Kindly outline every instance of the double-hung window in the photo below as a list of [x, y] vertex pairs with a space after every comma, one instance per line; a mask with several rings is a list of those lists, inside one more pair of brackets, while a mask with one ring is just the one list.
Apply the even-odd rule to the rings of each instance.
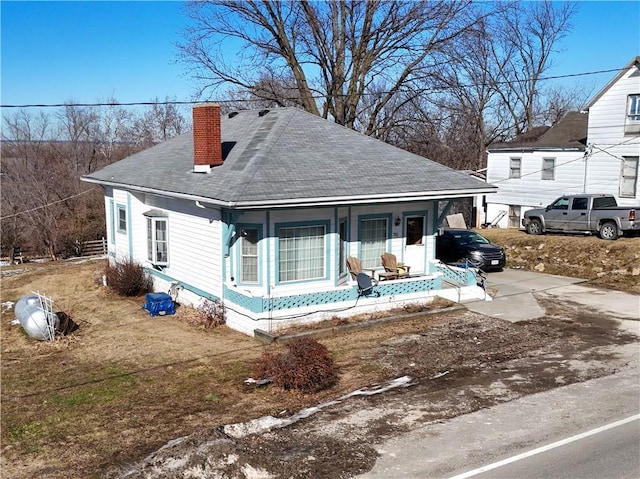
[[325, 271], [326, 263], [326, 250], [325, 245], [326, 225], [312, 225], [308, 226], [278, 227], [278, 249], [279, 281], [284, 282], [319, 279], [323, 279], [327, 276]]
[[259, 262], [259, 236], [258, 229], [253, 227], [243, 227], [241, 231], [240, 273], [240, 281], [243, 283], [259, 283], [259, 278], [258, 270]]
[[381, 255], [385, 253], [387, 248], [388, 230], [388, 218], [371, 218], [360, 220], [360, 253], [362, 266], [366, 268], [374, 268], [381, 265]]
[[127, 233], [127, 214], [125, 206], [119, 205], [117, 207], [117, 231], [120, 233]]
[[627, 112], [625, 124], [625, 133], [636, 133], [636, 134], [640, 132], [640, 94], [633, 94], [628, 96], [627, 101]]
[[514, 157], [510, 158], [509, 173], [509, 178], [520, 178], [521, 176], [521, 158], [512, 158]]
[[639, 157], [623, 157], [622, 174], [620, 184], [620, 197], [632, 198], [636, 198], [636, 193], [639, 165]]
[[168, 265], [168, 219], [164, 213], [153, 209], [152, 211], [145, 213], [147, 224], [147, 257], [148, 261], [157, 266], [164, 266]]
[[541, 177], [542, 180], [555, 180], [555, 158], [543, 158]]

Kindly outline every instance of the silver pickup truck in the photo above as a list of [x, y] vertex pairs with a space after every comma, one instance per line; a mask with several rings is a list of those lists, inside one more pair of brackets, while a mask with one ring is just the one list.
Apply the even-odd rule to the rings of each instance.
[[597, 233], [604, 240], [615, 240], [621, 235], [640, 231], [640, 208], [628, 207], [618, 207], [614, 195], [594, 194], [582, 194], [570, 196], [562, 196], [543, 209], [532, 209], [525, 212], [522, 224], [528, 234], [536, 235], [548, 232], [571, 232], [587, 234]]

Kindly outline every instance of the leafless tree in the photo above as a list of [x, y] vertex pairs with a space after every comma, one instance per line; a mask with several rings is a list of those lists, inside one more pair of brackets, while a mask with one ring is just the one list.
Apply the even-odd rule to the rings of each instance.
[[560, 3], [549, 0], [528, 3], [516, 2], [508, 5], [498, 16], [499, 28], [494, 29], [494, 37], [491, 43], [494, 63], [500, 68], [494, 79], [496, 92], [501, 96], [503, 105], [507, 108], [514, 126], [514, 134], [520, 134], [536, 124], [540, 119], [540, 111], [536, 109], [536, 103], [541, 96], [542, 80], [545, 74], [552, 66], [552, 55], [558, 47], [559, 41], [567, 34], [571, 27], [570, 21], [577, 8], [576, 3], [566, 2]]
[[[225, 84], [241, 88], [261, 98], [276, 102], [289, 101], [312, 113], [328, 118], [351, 128], [358, 128], [366, 134], [384, 136], [379, 130], [385, 119], [385, 112], [400, 95], [419, 92], [422, 82], [435, 69], [430, 57], [477, 22], [479, 11], [467, 0], [453, 0], [445, 2], [366, 1], [352, 0], [328, 2], [248, 0], [244, 1], [222, 1], [190, 2], [187, 12], [193, 22], [180, 49], [181, 55], [194, 77], [203, 83], [201, 92]], [[230, 60], [229, 48], [235, 41], [240, 44], [239, 53]], [[271, 88], [265, 81], [265, 71], [269, 79], [276, 79], [277, 88]], [[290, 95], [291, 87], [295, 87], [295, 95]], [[364, 99], [371, 94], [366, 106]]]
[[168, 98], [161, 102], [157, 97], [141, 116], [135, 121], [132, 135], [132, 139], [141, 147], [148, 147], [156, 143], [167, 140], [182, 133], [187, 130], [189, 123], [186, 118], [175, 104]]

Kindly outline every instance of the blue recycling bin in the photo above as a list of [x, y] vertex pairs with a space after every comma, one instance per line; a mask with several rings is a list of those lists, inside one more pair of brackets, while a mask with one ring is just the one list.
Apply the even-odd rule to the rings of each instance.
[[174, 303], [170, 295], [166, 293], [148, 293], [146, 296], [146, 301], [143, 307], [152, 317], [154, 316], [173, 315], [175, 312], [175, 308]]

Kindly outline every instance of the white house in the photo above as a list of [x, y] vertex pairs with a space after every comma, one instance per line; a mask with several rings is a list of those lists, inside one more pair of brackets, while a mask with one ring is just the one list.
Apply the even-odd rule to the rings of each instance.
[[[458, 199], [495, 192], [495, 186], [294, 108], [235, 112], [222, 116], [218, 104], [194, 106], [194, 132], [178, 136], [83, 177], [84, 181], [104, 187], [109, 253], [113, 260], [129, 258], [144, 264], [154, 279], [156, 291], [173, 291], [179, 303], [197, 305], [202, 298], [219, 301], [225, 306], [227, 325], [251, 335], [257, 328], [270, 331], [297, 321], [314, 321], [366, 311], [388, 309], [412, 302], [425, 302], [440, 294], [456, 300], [466, 297], [485, 297], [471, 270], [451, 269], [434, 259], [434, 237], [450, 203]], [[382, 281], [374, 288], [377, 295], [362, 296], [347, 269], [346, 257], [358, 257], [365, 268], [382, 271], [380, 256], [387, 251], [412, 268], [410, 278]]]
[[587, 193], [601, 193], [614, 194], [621, 205], [636, 205], [640, 203], [640, 195], [638, 177], [638, 159], [640, 155], [640, 57], [636, 57], [615, 76], [598, 94], [593, 97], [581, 112], [571, 112], [552, 128], [542, 127], [535, 128], [509, 142], [493, 144], [488, 148], [487, 171], [487, 182], [498, 186], [498, 193], [486, 198], [486, 222], [496, 219], [502, 210], [507, 213], [497, 224], [501, 227], [519, 227], [525, 211], [535, 207], [545, 206], [559, 196], [566, 194]]

